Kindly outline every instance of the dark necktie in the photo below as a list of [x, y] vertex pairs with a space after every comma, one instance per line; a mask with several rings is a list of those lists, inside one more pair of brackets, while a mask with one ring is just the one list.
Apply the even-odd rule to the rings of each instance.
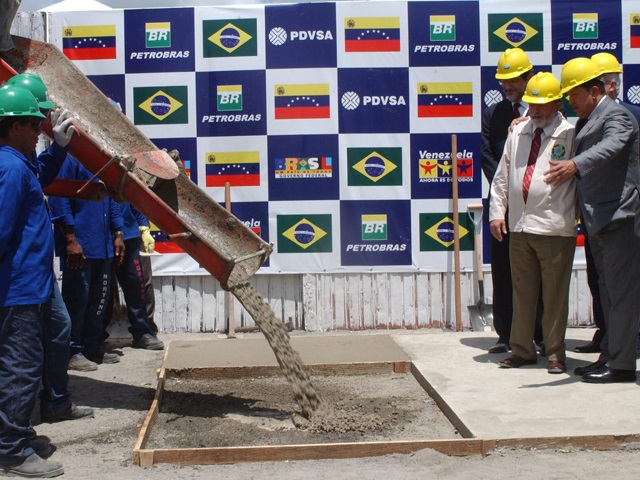
[[528, 193], [532, 177], [541, 143], [541, 135], [544, 129], [540, 128], [536, 128], [533, 140], [532, 141], [527, 166], [523, 180], [523, 197], [525, 204], [527, 201]]
[[519, 108], [521, 104], [518, 102], [516, 102], [513, 106], [513, 118], [516, 119], [520, 117], [521, 116], [519, 110]]
[[576, 130], [576, 136], [584, 126], [586, 124], [587, 120], [585, 119], [579, 118], [575, 126]]

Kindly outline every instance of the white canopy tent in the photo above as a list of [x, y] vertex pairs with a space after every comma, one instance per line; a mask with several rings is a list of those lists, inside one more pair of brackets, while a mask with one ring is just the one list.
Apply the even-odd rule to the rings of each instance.
[[41, 9], [39, 11], [50, 13], [51, 12], [78, 11], [112, 10], [112, 8], [94, 0], [64, 0], [60, 2]]

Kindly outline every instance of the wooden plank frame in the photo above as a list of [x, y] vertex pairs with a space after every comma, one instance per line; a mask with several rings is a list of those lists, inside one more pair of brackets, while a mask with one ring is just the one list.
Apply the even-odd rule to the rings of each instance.
[[401, 373], [410, 372], [418, 382], [436, 402], [439, 407], [464, 438], [447, 440], [420, 440], [335, 443], [265, 446], [153, 449], [145, 448], [157, 419], [167, 378], [202, 378], [256, 376], [274, 376], [280, 374], [279, 367], [252, 367], [198, 368], [179, 371], [159, 369], [156, 392], [150, 408], [140, 429], [133, 453], [133, 462], [142, 467], [149, 467], [158, 463], [168, 463], [178, 465], [203, 465], [254, 462], [357, 458], [395, 454], [408, 454], [428, 448], [450, 456], [486, 455], [498, 448], [546, 449], [571, 447], [595, 450], [616, 450], [629, 443], [640, 442], [640, 434], [620, 435], [602, 435], [493, 439], [474, 438], [472, 433], [411, 362], [374, 362], [342, 365], [316, 365], [308, 367], [311, 374], [376, 374], [392, 372]]

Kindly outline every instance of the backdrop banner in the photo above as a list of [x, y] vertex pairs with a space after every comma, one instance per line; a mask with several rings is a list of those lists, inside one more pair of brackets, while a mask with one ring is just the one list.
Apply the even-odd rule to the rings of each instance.
[[[126, 115], [160, 148], [178, 149], [190, 178], [216, 201], [223, 203], [225, 182], [231, 183], [232, 212], [275, 248], [260, 273], [415, 272], [450, 272], [454, 233], [451, 172], [456, 167], [459, 185], [459, 229], [462, 269], [473, 269], [473, 225], [466, 213], [467, 205], [485, 200], [489, 189], [480, 165], [481, 121], [483, 109], [503, 99], [502, 88], [494, 77], [499, 56], [506, 48], [519, 47], [527, 51], [536, 71], [552, 71], [558, 78], [563, 63], [572, 58], [607, 51], [624, 63], [624, 83], [621, 93], [625, 101], [640, 104], [640, 4], [626, 0], [488, 1], [352, 2], [121, 10], [50, 13], [51, 39], [107, 96], [120, 103]], [[161, 257], [154, 257], [154, 276], [206, 273], [157, 229], [153, 229]], [[483, 230], [485, 264], [489, 258], [489, 232], [486, 223]], [[451, 134], [457, 134], [457, 158], [451, 156]], [[577, 249], [576, 265], [584, 266], [583, 250]]]

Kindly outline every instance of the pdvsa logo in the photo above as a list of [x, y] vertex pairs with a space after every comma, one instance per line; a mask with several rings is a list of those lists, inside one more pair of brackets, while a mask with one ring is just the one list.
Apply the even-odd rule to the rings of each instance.
[[355, 110], [362, 104], [363, 107], [372, 106], [394, 106], [407, 105], [406, 100], [403, 95], [398, 96], [392, 95], [366, 95], [362, 96], [362, 102], [360, 97], [356, 92], [348, 91], [343, 94], [341, 98], [341, 105], [347, 110]]
[[275, 46], [280, 46], [287, 42], [288, 40], [292, 42], [299, 41], [314, 41], [333, 40], [334, 38], [333, 33], [329, 30], [303, 30], [297, 31], [295, 30], [288, 32], [282, 27], [274, 27], [269, 33], [268, 37], [270, 42]]

